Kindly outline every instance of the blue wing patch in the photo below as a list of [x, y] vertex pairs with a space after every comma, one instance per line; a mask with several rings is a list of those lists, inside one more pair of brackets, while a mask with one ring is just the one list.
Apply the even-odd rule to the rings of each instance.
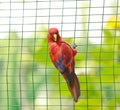
[[62, 62], [64, 59], [63, 55], [59, 58], [60, 59], [53, 64], [58, 68], [58, 69], [61, 73], [62, 72], [65, 70], [65, 67], [62, 63]]

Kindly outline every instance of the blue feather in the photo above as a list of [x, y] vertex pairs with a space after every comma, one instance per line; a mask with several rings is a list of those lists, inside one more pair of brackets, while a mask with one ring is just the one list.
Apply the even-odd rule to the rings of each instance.
[[62, 63], [62, 62], [64, 59], [63, 55], [58, 59], [59, 60], [54, 63], [54, 64], [58, 69], [61, 73], [62, 72], [65, 70], [65, 67]]

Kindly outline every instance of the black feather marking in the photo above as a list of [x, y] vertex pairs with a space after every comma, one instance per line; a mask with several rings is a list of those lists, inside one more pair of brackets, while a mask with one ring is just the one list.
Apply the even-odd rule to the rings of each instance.
[[[71, 73], [66, 67], [65, 70], [64, 74], [66, 74], [67, 75], [67, 80], [66, 81], [67, 81], [67, 83], [69, 83], [71, 87], [73, 86], [74, 73]], [[65, 79], [66, 79], [66, 78]]]

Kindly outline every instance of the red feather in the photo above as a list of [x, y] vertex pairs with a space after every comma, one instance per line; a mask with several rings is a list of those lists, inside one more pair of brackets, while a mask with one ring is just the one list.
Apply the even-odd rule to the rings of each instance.
[[74, 71], [74, 63], [75, 65], [74, 56], [76, 55], [77, 51], [74, 49], [60, 37], [59, 33], [57, 28], [52, 28], [50, 29], [49, 29], [48, 33], [48, 37], [49, 51], [50, 57], [52, 61], [55, 66], [64, 77], [67, 83], [67, 84], [72, 96], [73, 96], [75, 102], [77, 102], [78, 99], [80, 95], [80, 87], [78, 79]]

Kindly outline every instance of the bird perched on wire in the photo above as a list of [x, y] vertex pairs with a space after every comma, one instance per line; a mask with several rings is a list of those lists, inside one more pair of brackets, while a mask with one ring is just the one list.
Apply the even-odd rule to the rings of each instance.
[[77, 51], [74, 49], [67, 43], [63, 40], [59, 34], [59, 32], [57, 28], [50, 28], [48, 31], [48, 37], [47, 35], [48, 40], [49, 52], [51, 60], [55, 66], [63, 76], [64, 77], [66, 81], [70, 92], [75, 102], [77, 102], [80, 95], [80, 87], [78, 79], [75, 73], [74, 66], [75, 63], [74, 58], [75, 54], [76, 56]]

